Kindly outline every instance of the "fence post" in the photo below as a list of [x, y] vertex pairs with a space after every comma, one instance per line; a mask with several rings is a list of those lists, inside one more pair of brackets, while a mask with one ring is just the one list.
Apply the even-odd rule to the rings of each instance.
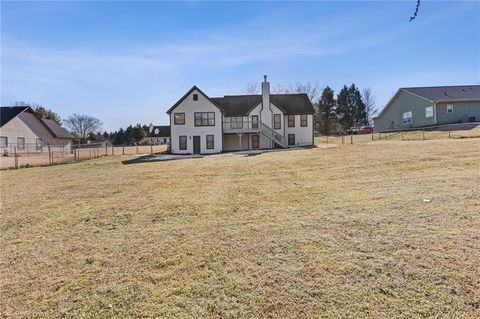
[[372, 142], [374, 139], [374, 134], [372, 130], [371, 138]]
[[344, 143], [344, 135], [341, 135], [342, 141], [342, 146]]
[[351, 144], [353, 144], [353, 134], [349, 135], [351, 136]]
[[448, 134], [449, 140], [451, 136], [451, 131], [449, 131]]
[[115, 155], [114, 149], [115, 149], [113, 144], [112, 147], [112, 155]]
[[402, 142], [404, 139], [404, 133], [402, 130], [401, 135]]
[[48, 148], [49, 156], [49, 165], [52, 165], [53, 164], [53, 160], [51, 152], [51, 148], [49, 144]]
[[91, 160], [92, 154], [92, 148], [89, 148], [89, 157]]
[[122, 155], [125, 155], [125, 147], [126, 146], [122, 145]]
[[15, 166], [16, 169], [18, 169], [18, 159], [17, 152], [17, 148], [15, 145], [14, 150]]
[[139, 154], [138, 145], [136, 145], [136, 154], [138, 155]]
[[151, 154], [153, 154], [153, 145], [149, 145], [151, 146]]
[[425, 130], [423, 130], [422, 133], [422, 139], [425, 140]]

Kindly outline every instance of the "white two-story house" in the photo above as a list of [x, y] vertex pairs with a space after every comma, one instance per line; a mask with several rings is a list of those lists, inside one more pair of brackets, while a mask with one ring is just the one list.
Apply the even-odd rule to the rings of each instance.
[[296, 147], [313, 145], [313, 119], [314, 109], [311, 102], [306, 94], [270, 94], [270, 85], [265, 75], [261, 95], [236, 95], [220, 97], [210, 97], [195, 86], [191, 89], [166, 112], [170, 115], [171, 137], [171, 152], [175, 154], [209, 154], [227, 151], [247, 150]]

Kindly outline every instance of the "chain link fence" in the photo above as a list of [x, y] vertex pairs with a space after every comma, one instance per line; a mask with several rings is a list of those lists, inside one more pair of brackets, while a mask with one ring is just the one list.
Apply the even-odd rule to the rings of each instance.
[[157, 153], [166, 151], [168, 146], [164, 145], [120, 146], [101, 145], [91, 144], [69, 146], [61, 145], [54, 145], [42, 146], [21, 144], [23, 145], [10, 144], [8, 147], [1, 148], [0, 165], [0, 169], [16, 168], [36, 166], [42, 166], [83, 161], [89, 159], [115, 155], [136, 155]]

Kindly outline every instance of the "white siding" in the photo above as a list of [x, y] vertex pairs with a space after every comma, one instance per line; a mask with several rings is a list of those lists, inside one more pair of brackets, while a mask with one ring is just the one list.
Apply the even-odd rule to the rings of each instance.
[[285, 128], [285, 132], [284, 136], [288, 145], [288, 134], [295, 134], [295, 146], [309, 146], [313, 145], [313, 115], [308, 113], [307, 118], [307, 127], [301, 127], [300, 125], [301, 119], [301, 115], [295, 115], [295, 127], [288, 127], [288, 119], [285, 115], [285, 123], [284, 121]]
[[[175, 154], [193, 154], [193, 136], [200, 136], [200, 153], [205, 154], [218, 153], [222, 151], [223, 140], [222, 131], [222, 123], [223, 121], [222, 114], [218, 108], [200, 93], [196, 90], [194, 90], [174, 109], [172, 111], [170, 116], [171, 134], [171, 151]], [[194, 112], [215, 112], [215, 126], [194, 126]], [[174, 125], [174, 113], [185, 113], [185, 125]], [[187, 150], [179, 150], [179, 136], [186, 135], [187, 137]], [[206, 149], [206, 135], [214, 135], [214, 149]], [[198, 101], [193, 101], [193, 94], [198, 94]]]

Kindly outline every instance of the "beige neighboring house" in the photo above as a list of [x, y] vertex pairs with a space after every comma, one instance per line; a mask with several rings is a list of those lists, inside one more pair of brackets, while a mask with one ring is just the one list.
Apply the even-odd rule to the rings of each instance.
[[30, 107], [26, 106], [16, 106], [12, 107], [0, 107], [0, 150], [1, 154], [12, 153], [16, 151], [20, 153], [29, 152], [38, 152], [45, 151], [49, 146], [57, 151], [59, 150], [70, 151], [73, 143], [73, 135], [52, 120], [38, 118]]

